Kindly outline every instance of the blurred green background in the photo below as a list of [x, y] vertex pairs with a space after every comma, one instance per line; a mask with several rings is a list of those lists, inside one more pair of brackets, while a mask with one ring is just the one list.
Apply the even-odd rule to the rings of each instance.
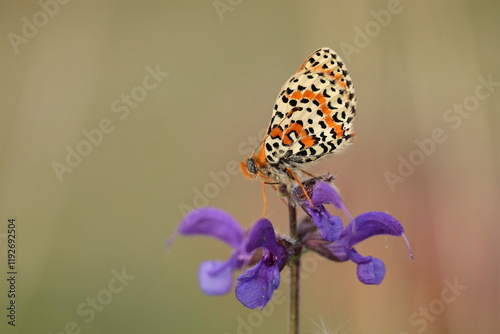
[[[375, 237], [356, 247], [360, 253], [383, 258], [388, 272], [381, 286], [365, 286], [357, 281], [354, 263], [327, 263], [307, 254], [301, 293], [301, 327], [303, 333], [494, 333], [499, 331], [499, 138], [500, 70], [498, 65], [500, 22], [500, 4], [495, 1], [237, 1], [76, 1], [67, 3], [43, 0], [39, 1], [4, 1], [0, 2], [1, 60], [0, 205], [1, 333], [285, 333], [287, 326], [287, 268], [282, 273], [281, 298], [275, 298], [263, 312], [244, 308], [233, 295], [207, 298], [199, 289], [196, 277], [200, 261], [228, 258], [228, 246], [209, 238], [179, 238], [167, 254], [163, 242], [175, 231], [185, 209], [201, 204], [223, 208], [248, 227], [259, 218], [262, 208], [260, 184], [246, 180], [233, 170], [235, 163], [243, 159], [268, 123], [279, 88], [311, 52], [324, 45], [335, 49], [345, 61], [353, 79], [358, 97], [355, 144], [342, 154], [311, 167], [313, 173], [333, 172], [346, 204], [354, 215], [373, 210], [387, 211], [403, 222], [416, 259], [411, 262], [402, 238]], [[17, 326], [7, 326], [7, 218], [17, 218]], [[287, 234], [286, 207], [269, 191], [268, 216], [280, 233]], [[229, 176], [214, 187], [213, 174]], [[122, 283], [114, 277], [128, 274]], [[76, 158], [71, 150], [84, 153]]]

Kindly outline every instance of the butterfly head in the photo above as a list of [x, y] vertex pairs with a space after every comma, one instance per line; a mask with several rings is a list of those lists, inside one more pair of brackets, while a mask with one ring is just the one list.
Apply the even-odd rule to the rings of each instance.
[[255, 160], [253, 156], [251, 156], [247, 158], [245, 162], [240, 162], [240, 166], [242, 173], [245, 177], [253, 179], [254, 178], [258, 175], [259, 171]]

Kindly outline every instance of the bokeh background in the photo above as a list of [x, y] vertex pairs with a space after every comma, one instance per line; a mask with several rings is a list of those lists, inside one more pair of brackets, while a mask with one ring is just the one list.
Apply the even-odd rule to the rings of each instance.
[[[246, 156], [267, 124], [279, 89], [312, 50], [325, 46], [335, 49], [345, 61], [353, 79], [358, 97], [355, 144], [342, 154], [310, 168], [313, 173], [333, 172], [346, 204], [353, 214], [376, 210], [387, 211], [403, 222], [416, 259], [411, 262], [403, 239], [378, 236], [359, 245], [358, 251], [384, 259], [388, 275], [380, 286], [365, 286], [356, 280], [354, 263], [327, 263], [307, 254], [301, 293], [301, 327], [303, 333], [499, 333], [499, 138], [500, 70], [498, 65], [500, 22], [500, 5], [495, 1], [318, 1], [73, 1], [37, 0], [0, 2], [1, 53], [0, 192], [1, 333], [285, 333], [287, 326], [287, 268], [282, 273], [283, 280], [278, 297], [262, 312], [244, 308], [231, 293], [221, 297], [206, 297], [198, 287], [197, 272], [200, 261], [228, 258], [228, 247], [209, 238], [179, 238], [166, 253], [163, 242], [174, 232], [185, 210], [201, 204], [226, 209], [247, 228], [258, 218], [263, 208], [259, 183], [246, 180], [234, 171], [234, 164]], [[17, 326], [7, 326], [6, 245], [7, 218], [17, 218], [18, 275]], [[269, 191], [268, 215], [280, 233], [287, 234], [286, 207]], [[85, 132], [94, 133], [96, 145], [87, 146]], [[69, 151], [80, 149], [86, 156], [68, 158]], [[128, 275], [123, 284], [113, 279], [119, 272]], [[145, 77], [157, 70], [157, 81]], [[427, 152], [421, 153], [418, 143], [425, 143]], [[108, 133], [95, 134], [100, 127]]]

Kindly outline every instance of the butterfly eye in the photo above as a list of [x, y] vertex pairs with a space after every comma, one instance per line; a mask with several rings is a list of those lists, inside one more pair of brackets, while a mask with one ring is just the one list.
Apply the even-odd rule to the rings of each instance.
[[247, 171], [251, 174], [257, 174], [257, 167], [256, 167], [254, 159], [251, 157], [247, 159], [246, 165]]

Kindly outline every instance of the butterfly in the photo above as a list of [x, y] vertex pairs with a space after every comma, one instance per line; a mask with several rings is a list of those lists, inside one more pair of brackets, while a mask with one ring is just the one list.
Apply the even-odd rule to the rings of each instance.
[[302, 169], [312, 163], [341, 151], [351, 142], [354, 137], [353, 125], [356, 111], [356, 98], [352, 81], [344, 63], [336, 52], [329, 48], [324, 47], [317, 50], [307, 57], [297, 71], [283, 86], [277, 98], [266, 134], [262, 142], [248, 158], [240, 166], [244, 175], [250, 178], [262, 177], [263, 183], [263, 189], [265, 183], [290, 185], [294, 181], [303, 186], [297, 174], [300, 171], [313, 176]]

